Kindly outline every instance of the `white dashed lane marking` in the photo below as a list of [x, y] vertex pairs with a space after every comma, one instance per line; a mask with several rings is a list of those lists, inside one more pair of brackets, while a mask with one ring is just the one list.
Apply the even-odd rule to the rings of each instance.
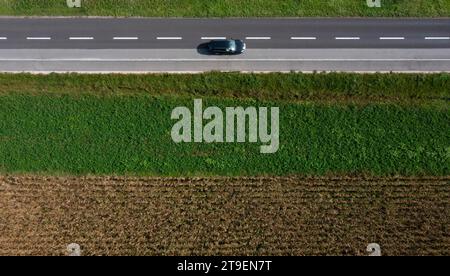
[[69, 40], [94, 40], [94, 37], [70, 37]]
[[450, 40], [450, 37], [425, 37], [425, 40]]
[[291, 37], [291, 40], [315, 40], [318, 38], [316, 37]]
[[7, 37], [0, 37], [0, 40], [7, 40]]
[[[433, 41], [446, 40], [450, 40], [450, 36], [427, 36], [423, 39]], [[319, 37], [311, 36], [294, 36], [289, 38], [291, 40], [317, 40]], [[338, 37], [334, 37], [335, 40], [362, 40], [361, 37], [355, 36], [342, 36]], [[227, 39], [227, 36], [205, 36], [200, 38], [202, 40], [218, 40]], [[112, 38], [114, 40], [139, 40], [139, 37], [127, 36], [117, 36]], [[393, 37], [384, 36], [377, 38], [380, 40], [406, 40], [406, 38], [401, 36]], [[270, 40], [273, 38], [268, 36], [266, 37], [262, 36], [258, 37], [245, 37], [246, 40]], [[85, 37], [79, 36], [81, 37], [69, 37], [68, 40], [93, 40], [96, 38], [87, 36]], [[31, 36], [25, 38], [28, 40], [52, 40], [52, 37], [36, 37]], [[156, 37], [157, 40], [183, 40], [183, 37]], [[8, 37], [0, 37], [0, 40], [8, 40]]]
[[137, 40], [140, 38], [136, 37], [113, 37], [113, 40]]
[[335, 37], [336, 40], [360, 40], [360, 37]]
[[226, 39], [226, 37], [201, 37], [202, 40], [217, 40]]
[[247, 40], [269, 40], [272, 38], [270, 37], [246, 37]]
[[157, 37], [157, 40], [182, 40], [182, 37]]
[[381, 37], [378, 39], [383, 40], [403, 40], [406, 38], [404, 37]]
[[51, 37], [28, 37], [25, 39], [30, 40], [51, 40]]

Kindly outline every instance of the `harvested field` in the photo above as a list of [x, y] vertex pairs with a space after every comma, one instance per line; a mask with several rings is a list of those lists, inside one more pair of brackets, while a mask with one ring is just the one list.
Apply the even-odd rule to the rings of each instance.
[[56, 177], [26, 176], [0, 176], [0, 255], [16, 254], [23, 255], [64, 255], [67, 244], [75, 242], [81, 244], [84, 255], [209, 255], [213, 254], [226, 255], [366, 255], [365, 248], [370, 243], [375, 242], [381, 244], [384, 255], [450, 255], [450, 177], [430, 178], [369, 179], [359, 178], [220, 178], [198, 179], [172, 178]]

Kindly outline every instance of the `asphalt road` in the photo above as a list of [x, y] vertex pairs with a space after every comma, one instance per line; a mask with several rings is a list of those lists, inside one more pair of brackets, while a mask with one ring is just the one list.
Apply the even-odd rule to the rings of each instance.
[[291, 48], [390, 48], [394, 47], [407, 48], [450, 48], [450, 20], [425, 20], [403, 19], [399, 20], [383, 19], [215, 19], [93, 19], [81, 18], [77, 19], [51, 18], [44, 19], [0, 18], [0, 37], [4, 38], [0, 44], [0, 48], [11, 48], [18, 49], [29, 48], [65, 49], [72, 48], [95, 49], [172, 49], [195, 48], [205, 40], [217, 37], [240, 38], [246, 40], [250, 48]]
[[[315, 70], [338, 71], [450, 71], [450, 19], [245, 19], [133, 19], [89, 18], [0, 18], [0, 71], [79, 71], [83, 72], [100, 71], [181, 71], [231, 70], [256, 71], [311, 71]], [[244, 39], [248, 46], [248, 52], [238, 57], [214, 57], [206, 54], [197, 47], [213, 38], [235, 38]], [[310, 50], [315, 54], [309, 57]], [[113, 52], [121, 49], [125, 51]]]

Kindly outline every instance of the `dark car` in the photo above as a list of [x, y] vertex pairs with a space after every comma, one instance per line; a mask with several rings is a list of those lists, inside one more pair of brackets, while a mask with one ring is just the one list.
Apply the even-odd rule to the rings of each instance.
[[217, 54], [228, 54], [230, 55], [235, 54], [239, 54], [243, 53], [246, 49], [246, 45], [242, 40], [228, 39], [223, 39], [221, 40], [213, 40], [208, 43], [208, 49], [210, 53]]

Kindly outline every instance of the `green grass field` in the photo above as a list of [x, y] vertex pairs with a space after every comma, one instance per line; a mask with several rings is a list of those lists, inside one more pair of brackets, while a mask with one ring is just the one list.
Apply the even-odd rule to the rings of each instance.
[[248, 0], [244, 1], [232, 0], [142, 0], [84, 0], [82, 9], [69, 9], [66, 5], [66, 0], [0, 0], [0, 14], [5, 15], [81, 15], [104, 16], [182, 17], [262, 17], [279, 16], [300, 17], [319, 16], [323, 17], [340, 16], [357, 16], [416, 17], [448, 17], [450, 13], [450, 1], [446, 0], [382, 0], [382, 8], [369, 8], [364, 0]]
[[[328, 174], [415, 175], [449, 175], [450, 160], [450, 115], [448, 102], [450, 98], [450, 74], [368, 74], [269, 74], [207, 73], [188, 75], [80, 75], [72, 74], [60, 75], [0, 74], [0, 172], [7, 173], [177, 175], [324, 175]], [[170, 119], [172, 110], [177, 106], [192, 107], [194, 98], [203, 98], [204, 105], [233, 106], [280, 106], [280, 149], [274, 154], [259, 154], [260, 143], [224, 144], [174, 144], [169, 133], [175, 121]]]
[[36, 95], [15, 93], [0, 95], [0, 172], [5, 173], [81, 174], [158, 175], [180, 176], [195, 175], [317, 175], [365, 174], [372, 175], [450, 175], [450, 113], [448, 109], [438, 110], [425, 107], [403, 107], [392, 104], [372, 104], [361, 106], [342, 104], [319, 104], [268, 102], [231, 99], [221, 100], [204, 97], [204, 105], [231, 106], [280, 106], [280, 149], [276, 154], [259, 154], [259, 143], [223, 143], [219, 144], [191, 143], [174, 144], [169, 133], [174, 122], [170, 117], [173, 108], [180, 105], [192, 107], [192, 98], [177, 98], [168, 96], [130, 95], [44, 94]]

